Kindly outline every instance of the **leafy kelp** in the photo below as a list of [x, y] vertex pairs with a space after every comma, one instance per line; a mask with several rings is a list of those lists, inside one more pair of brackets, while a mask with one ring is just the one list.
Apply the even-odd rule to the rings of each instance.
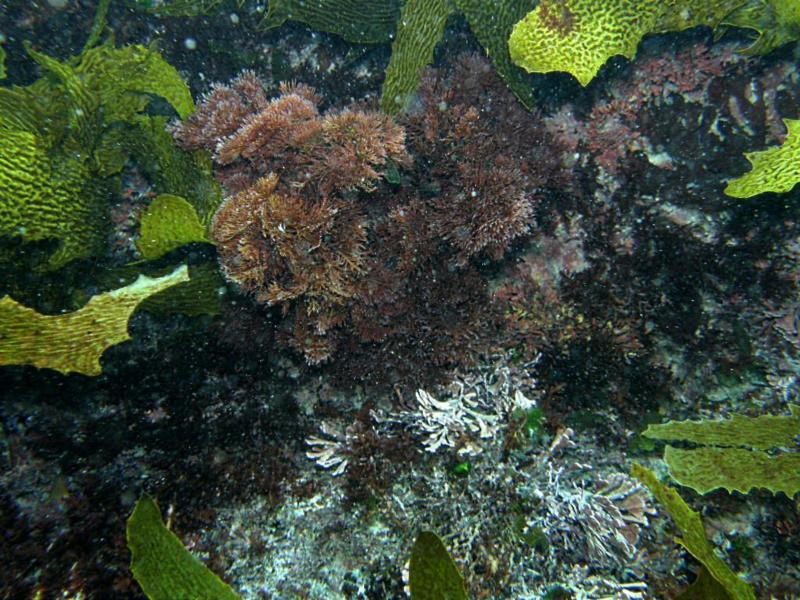
[[395, 32], [400, 15], [400, 0], [271, 0], [266, 14], [259, 27], [269, 29], [281, 26], [289, 19], [304, 23], [314, 29], [333, 33], [352, 43], [385, 43], [391, 40]]
[[738, 577], [717, 555], [706, 537], [704, 528], [699, 515], [688, 506], [675, 490], [665, 485], [658, 480], [653, 472], [635, 463], [632, 468], [632, 475], [641, 481], [667, 510], [682, 535], [675, 540], [701, 563], [709, 573], [727, 592], [732, 600], [755, 600], [755, 594], [751, 586]]
[[194, 207], [182, 197], [169, 194], [162, 194], [155, 199], [141, 218], [141, 231], [137, 246], [143, 257], [148, 260], [155, 259], [184, 244], [195, 242], [210, 242], [206, 235], [206, 229], [200, 222]]
[[127, 542], [132, 555], [131, 569], [136, 580], [150, 600], [239, 600], [239, 596], [226, 584], [187, 550], [182, 543], [163, 523], [159, 508], [153, 499], [145, 495], [137, 503], [127, 523]]
[[800, 180], [800, 120], [784, 119], [788, 132], [783, 145], [758, 152], [746, 153], [745, 156], [752, 166], [751, 171], [729, 182], [725, 189], [727, 195], [738, 198], [747, 198], [767, 192], [782, 193], [791, 191]]
[[130, 316], [139, 304], [147, 298], [176, 284], [189, 280], [187, 267], [183, 266], [166, 276], [154, 279], [142, 275], [131, 285], [93, 297], [86, 306], [72, 313], [56, 315], [43, 315], [18, 303], [8, 296], [0, 300], [0, 365], [31, 365], [42, 368], [50, 368], [63, 373], [77, 372], [87, 375], [98, 375], [103, 371], [98, 359], [108, 347], [130, 339], [127, 328]]
[[392, 54], [386, 72], [386, 77], [381, 98], [381, 109], [390, 114], [395, 114], [408, 104], [410, 96], [418, 87], [422, 69], [432, 62], [434, 49], [442, 38], [448, 17], [453, 13], [453, 8], [448, 0], [408, 0], [404, 5], [401, 17], [401, 25], [398, 30], [397, 36], [392, 46]]
[[762, 450], [797, 447], [794, 440], [800, 433], [800, 407], [793, 405], [790, 416], [765, 415], [757, 417], [734, 415], [731, 419], [722, 421], [688, 421], [649, 426], [643, 435], [655, 439], [691, 442], [703, 446], [695, 449], [682, 449], [666, 446], [664, 458], [675, 481], [702, 494], [721, 488], [747, 493], [754, 488], [765, 488], [775, 493], [782, 491], [790, 497], [800, 490], [800, 453], [768, 454]]
[[409, 581], [412, 600], [466, 600], [467, 597], [462, 578], [453, 560], [439, 537], [431, 532], [421, 532], [418, 536], [412, 551], [409, 568]]
[[58, 239], [61, 245], [48, 261], [47, 268], [57, 268], [72, 260], [96, 254], [105, 236], [107, 217], [105, 204], [110, 186], [109, 178], [123, 167], [124, 157], [112, 142], [120, 139], [119, 127], [132, 122], [149, 104], [151, 94], [162, 95], [180, 115], [186, 115], [194, 109], [188, 89], [176, 71], [157, 53], [142, 46], [116, 47], [109, 41], [64, 63], [59, 62], [28, 47], [27, 52], [46, 72], [45, 76], [26, 87], [0, 88], [0, 127], [5, 143], [0, 153], [0, 234], [28, 241]]
[[732, 25], [756, 30], [762, 35], [747, 51], [751, 53], [764, 53], [784, 43], [800, 38], [800, 10], [794, 0], [715, 0], [711, 1], [683, 0], [668, 3], [651, 0], [609, 0], [602, 2], [591, 0], [542, 0], [538, 7], [516, 25], [509, 39], [509, 47], [513, 61], [530, 72], [542, 73], [562, 71], [573, 74], [582, 85], [587, 85], [611, 56], [620, 55], [632, 60], [642, 38], [649, 34], [683, 30], [703, 25], [715, 28], [721, 25]]

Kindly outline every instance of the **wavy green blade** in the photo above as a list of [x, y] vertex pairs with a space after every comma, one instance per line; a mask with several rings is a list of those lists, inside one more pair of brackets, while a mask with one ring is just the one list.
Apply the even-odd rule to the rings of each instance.
[[137, 246], [143, 257], [147, 260], [154, 260], [185, 244], [196, 242], [211, 243], [206, 234], [206, 228], [201, 224], [195, 208], [182, 197], [169, 194], [161, 194], [155, 198], [141, 218], [140, 238], [137, 242]]
[[679, 484], [693, 489], [702, 495], [717, 489], [723, 488], [729, 492], [737, 491], [745, 494], [756, 488], [765, 488], [774, 493], [783, 492], [790, 498], [800, 490], [800, 453], [787, 453], [771, 456], [763, 452], [736, 448], [719, 448], [709, 447], [687, 450], [666, 446], [664, 458], [668, 465], [671, 477]]
[[131, 569], [136, 580], [142, 588], [149, 600], [240, 600], [239, 596], [226, 584], [187, 550], [179, 539], [164, 526], [159, 508], [153, 499], [145, 495], [138, 501], [134, 510], [127, 523], [127, 542], [132, 555]]
[[649, 425], [642, 435], [653, 439], [691, 442], [696, 444], [712, 446], [745, 447], [766, 450], [773, 448], [795, 446], [795, 439], [800, 433], [800, 407], [792, 404], [790, 416], [763, 415], [756, 417], [751, 417], [735, 414], [726, 420], [672, 421], [662, 424]]
[[99, 359], [106, 349], [129, 339], [128, 322], [132, 313], [143, 300], [180, 282], [189, 281], [187, 266], [182, 266], [169, 275], [158, 278], [150, 278], [142, 275], [133, 283], [125, 287], [95, 296], [82, 308], [75, 312], [58, 315], [43, 315], [18, 303], [9, 297], [0, 298], [0, 365], [31, 365], [41, 368], [49, 368], [64, 373], [76, 372], [92, 376], [101, 374], [102, 368]]
[[749, 198], [766, 192], [783, 193], [791, 191], [800, 180], [800, 120], [785, 119], [784, 122], [789, 133], [782, 145], [758, 152], [746, 153], [745, 156], [752, 166], [751, 171], [737, 178], [730, 181], [724, 191], [729, 196], [740, 198]]
[[631, 472], [634, 477], [644, 484], [667, 511], [672, 518], [682, 535], [677, 541], [704, 566], [715, 580], [721, 584], [733, 600], [755, 600], [756, 596], [751, 586], [737, 576], [716, 554], [706, 535], [700, 516], [688, 506], [675, 490], [661, 483], [652, 471], [638, 464], [633, 464]]
[[405, 108], [418, 86], [423, 69], [432, 62], [435, 48], [443, 36], [447, 19], [455, 11], [448, 0], [407, 0], [403, 8], [396, 38], [392, 45], [392, 51], [381, 95], [381, 109], [388, 114], [395, 114]]
[[413, 548], [409, 568], [409, 580], [412, 600], [466, 600], [467, 597], [462, 578], [453, 560], [450, 556], [440, 538], [431, 532], [421, 532], [418, 536]]

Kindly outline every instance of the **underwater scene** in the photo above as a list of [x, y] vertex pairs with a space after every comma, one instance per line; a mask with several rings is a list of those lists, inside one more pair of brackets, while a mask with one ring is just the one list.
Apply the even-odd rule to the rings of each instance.
[[799, 600], [800, 580], [800, 0], [0, 0], [0, 598], [15, 600]]

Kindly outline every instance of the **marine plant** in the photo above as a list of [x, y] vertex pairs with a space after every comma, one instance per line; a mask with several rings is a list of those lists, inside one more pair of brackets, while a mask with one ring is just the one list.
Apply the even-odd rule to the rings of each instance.
[[[755, 600], [756, 596], [751, 585], [747, 583], [735, 574], [722, 559], [718, 557], [708, 539], [699, 514], [691, 509], [674, 489], [660, 482], [654, 473], [645, 467], [634, 463], [632, 467], [632, 475], [644, 484], [667, 511], [681, 534], [675, 541], [684, 547], [705, 568], [697, 580], [704, 585], [714, 587], [720, 586], [723, 591], [722, 598], [728, 597], [732, 600]], [[715, 584], [706, 583], [706, 573], [712, 578]], [[710, 598], [715, 596], [692, 596], [698, 598]]]
[[797, 449], [796, 439], [800, 434], [800, 406], [792, 405], [790, 416], [763, 415], [752, 417], [735, 414], [725, 420], [681, 421], [649, 426], [641, 435], [653, 439], [693, 443], [698, 448], [684, 449], [667, 445], [663, 454], [672, 478], [681, 485], [692, 488], [701, 495], [722, 488], [729, 492], [749, 493], [753, 488], [765, 488], [774, 493], [782, 492], [791, 497], [800, 490], [800, 452], [766, 453], [778, 449]]
[[800, 120], [785, 119], [784, 123], [787, 130], [787, 136], [782, 145], [758, 152], [746, 153], [745, 156], [751, 164], [751, 170], [743, 175], [728, 182], [724, 192], [729, 196], [740, 198], [749, 198], [766, 192], [779, 193], [786, 193], [792, 190], [800, 180]]
[[682, 0], [666, 3], [649, 0], [607, 0], [600, 2], [589, 0], [542, 0], [537, 7], [515, 25], [508, 41], [511, 59], [529, 72], [540, 73], [559, 71], [571, 73], [583, 86], [587, 85], [611, 56], [620, 55], [632, 60], [640, 41], [645, 35], [683, 30], [703, 25], [717, 30], [732, 26], [753, 29], [759, 36], [746, 52], [764, 54], [781, 45], [800, 38], [800, 9], [794, 0]]
[[409, 583], [412, 600], [439, 600], [445, 598], [449, 600], [466, 600], [467, 596], [462, 578], [454, 562], [441, 539], [435, 533], [424, 531], [419, 533], [412, 549], [409, 567]]
[[121, 127], [144, 122], [141, 114], [150, 102], [150, 94], [160, 94], [181, 116], [187, 116], [194, 108], [187, 88], [176, 71], [155, 52], [141, 46], [118, 48], [110, 41], [86, 51], [63, 64], [28, 47], [28, 52], [47, 74], [29, 86], [0, 87], [0, 126], [5, 142], [0, 150], [3, 175], [0, 181], [0, 234], [32, 241], [54, 238], [60, 240], [60, 246], [47, 262], [46, 268], [55, 269], [72, 260], [98, 254], [107, 219], [106, 196], [113, 184], [112, 177], [121, 170], [127, 155], [119, 147]]
[[137, 503], [127, 522], [127, 543], [132, 555], [131, 571], [149, 600], [239, 600], [240, 596], [188, 551], [178, 537], [167, 528], [162, 520], [159, 507], [151, 497], [143, 496]]
[[31, 365], [41, 368], [50, 368], [65, 374], [75, 372], [87, 375], [100, 375], [102, 368], [99, 359], [105, 350], [111, 346], [130, 339], [127, 329], [129, 318], [138, 305], [148, 298], [179, 283], [189, 281], [188, 269], [184, 265], [169, 275], [153, 279], [143, 275], [130, 285], [92, 297], [84, 307], [75, 312], [55, 315], [43, 315], [21, 305], [7, 295], [0, 299], [0, 365]]
[[[381, 109], [394, 115], [407, 106], [418, 86], [424, 68], [432, 63], [434, 51], [442, 39], [447, 21], [454, 16], [462, 16], [491, 60], [496, 71], [526, 107], [534, 108], [533, 92], [524, 72], [512, 62], [508, 52], [507, 41], [513, 25], [537, 5], [535, 0], [505, 0], [490, 3], [483, 0], [410, 0], [404, 3], [397, 0], [272, 0], [258, 28], [269, 29], [279, 27], [288, 20], [301, 21], [313, 29], [333, 33], [352, 43], [392, 43], [392, 52], [381, 96]], [[187, 0], [172, 0], [150, 7], [143, 7], [157, 14], [173, 16], [195, 16], [211, 12], [220, 8], [221, 0], [205, 0], [198, 2]]]
[[[313, 364], [329, 359], [342, 346], [355, 358], [358, 346], [366, 343], [371, 363], [377, 346], [396, 357], [390, 363], [404, 363], [396, 358], [429, 347], [433, 365], [464, 353], [465, 347], [452, 347], [453, 334], [465, 337], [486, 315], [486, 284], [470, 262], [479, 255], [498, 261], [515, 238], [525, 235], [540, 188], [557, 184], [559, 168], [542, 151], [546, 135], [540, 122], [518, 106], [484, 60], [464, 57], [450, 83], [444, 73], [428, 73], [420, 93], [420, 111], [399, 123], [378, 112], [351, 107], [319, 114], [315, 90], [303, 85], [282, 85], [280, 95], [270, 100], [256, 75], [245, 73], [226, 86], [216, 86], [190, 118], [175, 128], [175, 136], [184, 149], [213, 149], [217, 175], [229, 195], [214, 217], [212, 233], [226, 277], [261, 303], [281, 308], [283, 339]], [[481, 115], [475, 107], [486, 98], [494, 99], [493, 109]], [[424, 345], [418, 341], [419, 331], [430, 332]], [[525, 148], [535, 139], [536, 148], [529, 157]], [[418, 160], [413, 164], [405, 145]]]

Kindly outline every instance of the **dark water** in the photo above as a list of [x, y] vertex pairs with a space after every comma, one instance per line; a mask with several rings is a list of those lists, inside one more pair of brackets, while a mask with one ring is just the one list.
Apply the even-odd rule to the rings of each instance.
[[[765, 31], [784, 42], [762, 55], [742, 53], [757, 36], [751, 28], [702, 27], [645, 36], [632, 60], [612, 56], [586, 86], [564, 72], [529, 74], [513, 63], [506, 45], [511, 29], [538, 3], [344, 1], [194, 2], [7, 0], [0, 7], [0, 131], [0, 311], [0, 521], [0, 596], [4, 598], [145, 598], [165, 598], [132, 563], [125, 525], [140, 498], [155, 498], [172, 533], [242, 598], [649, 598], [677, 598], [701, 574], [701, 548], [719, 557], [707, 591], [679, 597], [709, 597], [722, 586], [732, 598], [800, 598], [797, 418], [789, 412], [798, 402], [798, 151], [790, 130], [800, 117], [797, 19], [788, 3], [772, 0]], [[752, 419], [724, 442], [709, 431], [667, 443], [698, 461], [686, 474], [665, 458], [665, 442], [641, 435], [648, 426], [673, 420], [718, 421], [736, 414]], [[745, 154], [782, 145], [777, 177], [785, 188], [738, 197], [732, 183], [751, 169]], [[630, 474], [633, 463], [649, 468], [703, 518], [688, 550], [674, 542], [686, 524], [646, 477]], [[537, 10], [559, 35], [579, 33], [586, 18], [580, 2], [548, 0]], [[455, 563], [422, 557], [420, 532], [435, 532]], [[434, 590], [433, 579], [455, 574], [455, 596]]]

